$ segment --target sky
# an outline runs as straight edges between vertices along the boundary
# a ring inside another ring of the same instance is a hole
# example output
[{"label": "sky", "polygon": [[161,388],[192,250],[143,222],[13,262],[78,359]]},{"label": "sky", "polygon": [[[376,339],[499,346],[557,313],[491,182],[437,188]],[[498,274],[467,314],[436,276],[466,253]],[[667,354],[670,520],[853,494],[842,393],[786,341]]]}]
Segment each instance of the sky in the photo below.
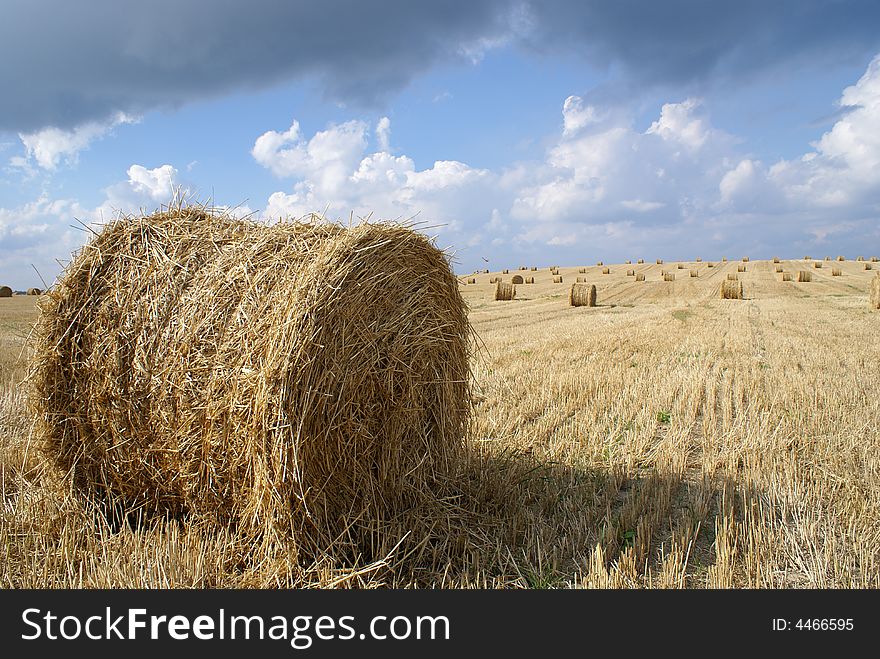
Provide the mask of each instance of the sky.
[{"label": "sky", "polygon": [[750,1],[452,0],[441,2],[323,0],[318,2],[124,0],[0,0],[0,284],[19,289],[51,283],[96,227],[124,214],[152,212],[178,195],[264,221],[316,213],[346,221],[368,217],[413,222],[449,253],[456,271],[662,258],[672,260],[880,254],[880,4],[873,0]]}]

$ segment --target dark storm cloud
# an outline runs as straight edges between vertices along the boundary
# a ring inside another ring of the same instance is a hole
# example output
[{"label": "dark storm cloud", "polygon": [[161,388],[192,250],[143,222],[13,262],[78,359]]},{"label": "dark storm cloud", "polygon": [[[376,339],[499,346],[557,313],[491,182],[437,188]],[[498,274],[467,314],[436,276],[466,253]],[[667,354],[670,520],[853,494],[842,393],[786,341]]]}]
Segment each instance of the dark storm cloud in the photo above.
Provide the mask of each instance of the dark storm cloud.
[{"label": "dark storm cloud", "polygon": [[553,0],[527,3],[516,0],[447,0],[442,2],[330,0],[315,2],[180,0],[129,1],[5,0],[0,15],[0,130],[28,131],[49,125],[68,127],[122,111],[134,113],[243,89],[256,89],[294,78],[314,77],[329,99],[374,106],[436,63],[458,59],[483,40],[504,40],[538,51],[576,50],[590,65],[619,67],[624,81],[639,84],[698,84],[710,78],[731,79],[795,61],[832,61],[863,56],[880,44],[880,3],[873,1],[796,1],[719,3],[702,0],[670,0],[663,2]]}]

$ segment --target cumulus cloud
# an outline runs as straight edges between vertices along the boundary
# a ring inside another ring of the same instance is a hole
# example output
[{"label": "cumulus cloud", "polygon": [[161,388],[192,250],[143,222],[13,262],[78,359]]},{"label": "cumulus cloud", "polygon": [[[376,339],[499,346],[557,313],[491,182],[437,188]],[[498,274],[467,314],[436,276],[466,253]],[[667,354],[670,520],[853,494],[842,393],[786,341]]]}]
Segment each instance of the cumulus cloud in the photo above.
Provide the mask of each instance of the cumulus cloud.
[{"label": "cumulus cloud", "polygon": [[119,112],[113,118],[106,122],[91,121],[70,129],[63,129],[52,126],[43,128],[32,133],[19,133],[19,137],[26,150],[26,160],[18,159],[10,164],[25,169],[32,159],[40,168],[51,171],[56,170],[62,158],[69,164],[76,164],[79,152],[87,148],[92,142],[105,136],[117,126],[136,122],[137,118]]}]

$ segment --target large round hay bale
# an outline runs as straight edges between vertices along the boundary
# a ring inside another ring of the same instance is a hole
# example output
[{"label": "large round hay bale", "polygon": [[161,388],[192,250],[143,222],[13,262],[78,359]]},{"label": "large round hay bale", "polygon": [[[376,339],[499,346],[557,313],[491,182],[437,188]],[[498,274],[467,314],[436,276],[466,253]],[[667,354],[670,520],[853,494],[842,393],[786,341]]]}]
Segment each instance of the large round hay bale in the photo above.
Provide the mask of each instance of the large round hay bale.
[{"label": "large round hay bale", "polygon": [[878,273],[872,280],[870,284],[870,296],[869,300],[871,309],[880,309],[880,273]]},{"label": "large round hay bale", "polygon": [[531,266],[531,271],[533,271],[533,272],[538,270],[538,268],[534,266],[532,268]]},{"label": "large round hay bale", "polygon": [[798,273],[798,277],[797,282],[811,282],[812,278],[812,272],[804,270],[800,270]]},{"label": "large round hay bale", "polygon": [[746,272],[746,266],[744,265],[740,265],[737,267],[737,271],[741,273]]},{"label": "large round hay bale", "polygon": [[637,264],[644,264],[644,259],[641,258],[637,260]]},{"label": "large round hay bale", "polygon": [[27,289],[26,294],[29,296],[39,296],[43,294],[43,293],[42,289],[34,287]]},{"label": "large round hay bale", "polygon": [[595,285],[583,283],[573,283],[570,290],[569,301],[570,305],[577,307],[583,306],[592,307],[596,306],[597,290]]},{"label": "large round hay bale", "polygon": [[76,255],[42,303],[30,381],[30,402],[44,453],[77,490],[134,510],[181,513],[258,537],[294,537],[299,548],[324,549],[337,546],[395,511],[416,506],[437,487],[461,453],[469,415],[469,357],[472,341],[465,305],[445,255],[424,236],[406,227],[369,222],[349,228],[320,221],[262,224],[186,207],[113,222]]},{"label": "large round hay bale", "polygon": [[476,284],[476,278],[471,277],[473,278],[468,278],[467,283],[470,284]]},{"label": "large round hay bale", "polygon": [[576,283],[584,283],[586,282],[586,278],[584,277],[577,277],[576,279]]},{"label": "large round hay bale", "polygon": [[627,269],[626,275],[629,276],[633,276],[637,273],[634,272],[636,271],[632,269],[628,270]]},{"label": "large round hay bale", "polygon": [[775,272],[778,273],[782,273],[784,270],[783,266],[779,265],[775,267]]},{"label": "large round hay bale", "polygon": [[782,273],[781,281],[785,282],[794,280],[791,273]]},{"label": "large round hay bale", "polygon": [[602,270],[602,274],[605,275],[611,274],[610,273],[610,268],[606,267],[605,266]]},{"label": "large round hay bale", "polygon": [[738,275],[734,273],[728,273],[727,276],[727,280],[730,281],[738,281]]},{"label": "large round hay bale", "polygon": [[553,283],[563,283],[563,277],[558,275],[553,277]]},{"label": "large round hay bale", "polygon": [[0,298],[13,297],[13,290],[11,287],[3,285],[5,286],[0,286]]},{"label": "large round hay bale", "polygon": [[578,271],[579,274],[585,274],[586,272],[586,268],[579,268]]},{"label": "large round hay bale", "polygon": [[720,297],[723,299],[736,299],[738,300],[743,299],[743,291],[742,282],[729,280],[723,280],[720,290]]},{"label": "large round hay bale", "polygon": [[774,264],[776,264],[780,263],[780,261],[779,257],[774,256],[772,260]]},{"label": "large round hay bale", "polygon": [[815,261],[817,262],[814,262],[814,268],[816,269],[820,269],[823,267],[823,263],[819,261]]},{"label": "large round hay bale", "polygon": [[661,259],[656,259],[656,264],[660,265],[663,264],[663,260]]},{"label": "large round hay bale", "polygon": [[516,289],[514,284],[500,281],[496,283],[495,297],[493,298],[497,301],[509,301],[514,299],[516,294]]},{"label": "large round hay bale", "polygon": [[746,256],[742,258],[742,262],[749,262],[750,258],[747,256]]},{"label": "large round hay bale", "polygon": [[842,276],[842,270],[838,268],[832,268],[832,273],[831,273],[833,277],[837,277]]},{"label": "large round hay bale", "polygon": [[695,269],[691,269],[690,272],[689,276],[693,278],[695,278],[699,276],[699,271]]},{"label": "large round hay bale", "polygon": [[867,271],[872,270],[872,265],[870,262],[866,262],[864,265],[864,269]]},{"label": "large round hay bale", "polygon": [[513,284],[523,284],[524,282],[524,278],[520,275],[514,275],[511,280]]},{"label": "large round hay bale", "polygon": [[668,272],[663,275],[663,280],[667,282],[671,282],[675,280],[675,274],[671,272]]},{"label": "large round hay bale", "polygon": [[639,282],[639,281],[643,282],[647,279],[646,278],[644,273],[637,273],[635,276],[635,281]]},{"label": "large round hay bale", "polygon": [[524,283],[527,284],[534,284],[535,282],[535,277],[533,276],[529,276],[531,277],[526,277]]}]

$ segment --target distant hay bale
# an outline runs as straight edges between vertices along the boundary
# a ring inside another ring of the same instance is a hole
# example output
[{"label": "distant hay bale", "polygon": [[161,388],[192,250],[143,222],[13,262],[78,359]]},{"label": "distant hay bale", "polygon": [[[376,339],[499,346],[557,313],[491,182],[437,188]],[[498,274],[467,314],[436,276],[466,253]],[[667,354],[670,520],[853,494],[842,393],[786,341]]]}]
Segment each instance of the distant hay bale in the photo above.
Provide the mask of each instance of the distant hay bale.
[{"label": "distant hay bale", "polygon": [[595,264],[598,266],[602,266],[604,265],[603,261],[599,261]]},{"label": "distant hay bale", "polygon": [[501,282],[501,277],[495,276],[497,277],[494,277],[490,278],[489,282],[490,284],[494,284],[500,282]]},{"label": "distant hay bale", "polygon": [[871,309],[880,309],[880,273],[878,273],[872,280],[870,284],[870,298],[869,300]]},{"label": "distant hay bale", "polygon": [[13,289],[8,286],[0,286],[0,298],[13,297]]},{"label": "distant hay bale", "polygon": [[531,266],[531,271],[533,271],[533,272],[538,270],[538,268],[533,266],[532,268]]},{"label": "distant hay bale", "polygon": [[43,293],[42,289],[35,287],[31,287],[33,288],[28,288],[26,292],[26,295],[31,296],[41,296]]},{"label": "distant hay bale", "polygon": [[738,275],[734,273],[728,273],[727,276],[727,280],[732,281],[738,281]]},{"label": "distant hay bale", "polygon": [[690,272],[689,276],[693,278],[700,276],[698,270],[694,269],[691,269]]},{"label": "distant hay bale", "polygon": [[726,280],[721,282],[720,295],[721,299],[732,299],[739,300],[743,299],[743,290],[742,283],[738,281],[730,281]]},{"label": "distant hay bale", "polygon": [[791,273],[783,273],[782,276],[781,281],[785,282],[794,280]]},{"label": "distant hay bale", "polygon": [[558,275],[553,277],[553,283],[563,283],[563,277]]},{"label": "distant hay bale", "polygon": [[677,265],[677,269],[685,269],[685,268],[684,264],[680,263],[678,264]]},{"label": "distant hay bale", "polygon": [[657,259],[656,262],[656,264],[663,264],[663,260],[661,259]]},{"label": "distant hay bale", "polygon": [[502,272],[502,274],[509,274],[509,269],[504,269]]},{"label": "distant hay bale", "polygon": [[727,260],[728,260],[726,256],[723,256],[721,260],[723,261],[721,262],[727,262]]},{"label": "distant hay bale", "polygon": [[576,283],[584,283],[586,282],[586,278],[584,277],[577,277],[576,279]]},{"label": "distant hay bale", "polygon": [[468,278],[467,283],[470,284],[476,284],[476,278]]},{"label": "distant hay bale", "polygon": [[644,259],[638,259],[637,262],[637,264],[644,264]]},{"label": "distant hay bale", "polygon": [[803,260],[808,261],[812,260],[811,257],[812,256],[807,255],[803,257]]},{"label": "distant hay bale", "polygon": [[821,261],[817,261],[813,263],[815,269],[820,269],[823,267],[823,263]]},{"label": "distant hay bale", "polygon": [[746,272],[746,266],[744,265],[739,265],[737,268],[737,272],[743,273],[741,272]]},{"label": "distant hay bale", "polygon": [[569,298],[570,306],[581,307],[579,306],[596,307],[597,290],[595,285],[582,283],[576,283],[571,286]]},{"label": "distant hay bale", "polygon": [[824,259],[824,261],[831,261],[831,257],[829,256],[825,256]]},{"label": "distant hay bale", "polygon": [[861,256],[861,255],[857,257],[856,261],[861,262],[862,262],[865,260],[864,256]]},{"label": "distant hay bale", "polygon": [[633,276],[635,275],[635,271],[631,269],[629,270],[627,270],[626,275],[629,276]]},{"label": "distant hay bale", "polygon": [[842,273],[841,269],[837,268],[832,268],[832,273],[831,273],[833,277],[838,277],[842,275]]},{"label": "distant hay bale", "polygon": [[837,261],[840,262],[845,262],[846,258],[842,255],[838,255],[840,256],[837,256]]},{"label": "distant hay bale", "polygon": [[783,266],[779,265],[780,266],[776,266],[775,271],[777,273],[782,273],[784,269],[783,270]]},{"label": "distant hay bale", "polygon": [[602,270],[602,274],[605,275],[611,274],[610,273],[610,268],[606,267],[605,266]]},{"label": "distant hay bale", "polygon": [[707,262],[707,268],[713,268],[715,267],[714,263],[710,262]]},{"label": "distant hay bale", "polygon": [[663,279],[665,281],[670,282],[675,280],[675,274],[671,272],[666,272],[668,273],[664,274]]},{"label": "distant hay bale", "polygon": [[526,271],[529,269],[525,266],[520,266],[519,270],[522,271]]},{"label": "distant hay bale", "polygon": [[524,279],[522,276],[518,275],[514,275],[511,280],[512,284],[522,284],[524,283]]},{"label": "distant hay bale", "polygon": [[798,272],[798,282],[812,282],[812,273],[806,270],[802,270]]},{"label": "distant hay bale", "polygon": [[880,257],[874,256],[871,257],[871,262],[876,262],[880,261]]},{"label": "distant hay bale", "polygon": [[643,282],[647,280],[644,273],[637,273],[635,276],[635,281],[639,282]]},{"label": "distant hay bale", "polygon": [[578,271],[578,273],[582,274],[586,273],[586,268],[580,268]]},{"label": "distant hay bale", "polygon": [[746,256],[742,258],[743,263],[744,262],[749,262],[749,258],[750,257]]},{"label": "distant hay bale", "polygon": [[534,284],[535,282],[535,277],[533,276],[529,276],[531,277],[526,277],[524,281],[525,284]]},{"label": "distant hay bale", "polygon": [[700,263],[698,262],[702,262],[702,261],[701,257],[696,257],[695,262]]},{"label": "distant hay bale", "polygon": [[872,270],[872,265],[869,261],[864,264],[864,269],[867,270],[865,271]]},{"label": "distant hay bale", "polygon": [[497,301],[509,301],[514,299],[516,294],[516,288],[514,284],[500,281],[496,283],[495,297],[493,298]]},{"label": "distant hay bale", "polygon": [[628,259],[623,263],[627,264],[631,264],[631,260]]},{"label": "distant hay bale", "polygon": [[44,300],[36,329],[29,399],[35,435],[46,458],[78,493],[128,512],[178,514],[255,539],[293,538],[296,555],[310,561],[335,553],[369,560],[369,543],[387,544],[382,522],[433,499],[463,452],[469,416],[469,360],[473,341],[465,304],[445,254],[423,235],[401,225],[369,222],[350,227],[319,220],[264,224],[192,207],[177,207],[145,217],[129,217],[108,224],[71,262]]},{"label": "distant hay bale", "polygon": [[779,257],[774,256],[773,259],[773,263],[776,264],[780,263],[780,261]]},{"label": "distant hay bale", "polygon": [[488,274],[489,272],[489,270],[488,269],[484,269],[483,272],[483,274]]}]

